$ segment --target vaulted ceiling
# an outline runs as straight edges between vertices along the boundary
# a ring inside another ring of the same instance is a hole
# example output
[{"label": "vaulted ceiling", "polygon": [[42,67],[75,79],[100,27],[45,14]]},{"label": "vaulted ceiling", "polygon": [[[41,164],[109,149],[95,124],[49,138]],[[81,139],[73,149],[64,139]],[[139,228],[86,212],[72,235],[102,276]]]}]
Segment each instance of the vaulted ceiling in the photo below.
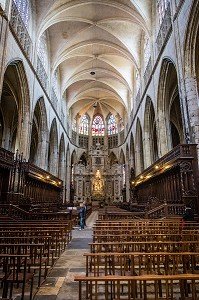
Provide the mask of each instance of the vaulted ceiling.
[{"label": "vaulted ceiling", "polygon": [[[68,109],[74,118],[77,114],[81,116],[86,112],[91,118],[97,111],[106,118],[110,112],[115,115],[119,115],[124,118],[130,113],[133,105],[133,85],[135,78],[135,71],[140,71],[141,61],[141,41],[144,34],[150,35],[151,25],[151,20],[152,0],[39,0],[35,0],[36,7],[37,27],[38,37],[45,31],[49,40],[49,44],[52,72],[58,68],[60,76],[61,94],[65,97]],[[93,104],[97,102],[97,107]]]}]

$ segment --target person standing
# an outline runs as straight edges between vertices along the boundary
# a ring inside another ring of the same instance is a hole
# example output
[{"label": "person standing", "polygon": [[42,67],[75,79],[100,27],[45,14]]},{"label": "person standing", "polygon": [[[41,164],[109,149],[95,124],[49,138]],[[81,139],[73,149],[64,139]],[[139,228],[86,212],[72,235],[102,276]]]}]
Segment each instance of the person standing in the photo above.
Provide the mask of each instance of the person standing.
[{"label": "person standing", "polygon": [[84,218],[84,226],[88,226],[86,224],[86,220],[87,206],[85,201],[83,202],[84,210],[84,215],[85,213]]},{"label": "person standing", "polygon": [[85,218],[85,208],[83,203],[80,203],[79,216],[79,220],[80,226],[79,230],[84,230]]}]

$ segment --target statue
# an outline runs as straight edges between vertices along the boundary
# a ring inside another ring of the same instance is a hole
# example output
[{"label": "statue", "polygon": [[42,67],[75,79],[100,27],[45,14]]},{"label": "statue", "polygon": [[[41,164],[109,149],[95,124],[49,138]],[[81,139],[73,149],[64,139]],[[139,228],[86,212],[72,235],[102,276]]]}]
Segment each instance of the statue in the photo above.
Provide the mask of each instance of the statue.
[{"label": "statue", "polygon": [[102,193],[103,191],[104,183],[99,169],[98,171],[97,169],[95,177],[93,181],[93,189],[94,193]]}]

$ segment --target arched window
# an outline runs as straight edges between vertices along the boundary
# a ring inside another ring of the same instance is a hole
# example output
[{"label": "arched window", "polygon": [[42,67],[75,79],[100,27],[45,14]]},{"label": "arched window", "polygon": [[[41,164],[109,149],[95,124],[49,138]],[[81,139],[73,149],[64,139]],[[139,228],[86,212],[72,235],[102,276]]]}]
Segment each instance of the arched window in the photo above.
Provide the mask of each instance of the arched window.
[{"label": "arched window", "polygon": [[52,77],[52,87],[54,91],[57,96],[59,95],[58,90],[58,69],[56,69]]},{"label": "arched window", "polygon": [[167,9],[168,5],[170,2],[170,0],[157,0],[157,11],[159,24],[160,26],[165,15],[165,13]]},{"label": "arched window", "polygon": [[27,29],[29,23],[30,13],[30,5],[29,0],[14,0],[14,4],[15,3],[18,10],[24,23]]},{"label": "arched window", "polygon": [[101,116],[97,115],[97,117],[96,115],[93,121],[92,128],[92,136],[104,136],[104,124],[103,120]]},{"label": "arched window", "polygon": [[139,90],[140,86],[140,78],[139,73],[136,69],[135,80],[135,98]]},{"label": "arched window", "polygon": [[83,115],[81,121],[79,125],[79,133],[84,135],[88,135],[88,122],[89,124],[88,119],[89,118],[85,115]]},{"label": "arched window", "polygon": [[151,55],[150,48],[150,42],[149,38],[145,35],[144,44],[144,70],[146,69],[149,59]]},{"label": "arched window", "polygon": [[118,133],[118,129],[115,117],[112,115],[111,114],[108,120],[108,135],[118,134],[116,133]]},{"label": "arched window", "polygon": [[40,38],[38,44],[37,53],[40,59],[42,64],[45,69],[47,68],[48,55],[47,44],[47,39],[45,31]]}]

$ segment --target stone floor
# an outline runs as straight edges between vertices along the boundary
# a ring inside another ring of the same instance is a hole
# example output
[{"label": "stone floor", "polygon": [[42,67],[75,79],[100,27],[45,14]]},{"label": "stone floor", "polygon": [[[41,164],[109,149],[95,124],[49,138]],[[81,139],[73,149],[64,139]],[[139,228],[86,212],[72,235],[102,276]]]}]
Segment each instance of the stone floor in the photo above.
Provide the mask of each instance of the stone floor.
[{"label": "stone floor", "polygon": [[85,257],[82,255],[86,252],[89,252],[90,250],[88,243],[92,241],[92,227],[94,223],[98,216],[98,212],[94,211],[89,217],[86,222],[87,226],[86,225],[85,230],[79,231],[79,228],[75,228],[72,232],[72,240],[65,251],[58,260],[52,270],[50,271],[46,280],[41,286],[38,290],[33,300],[78,300],[78,283],[73,280],[75,275],[85,275]]}]

